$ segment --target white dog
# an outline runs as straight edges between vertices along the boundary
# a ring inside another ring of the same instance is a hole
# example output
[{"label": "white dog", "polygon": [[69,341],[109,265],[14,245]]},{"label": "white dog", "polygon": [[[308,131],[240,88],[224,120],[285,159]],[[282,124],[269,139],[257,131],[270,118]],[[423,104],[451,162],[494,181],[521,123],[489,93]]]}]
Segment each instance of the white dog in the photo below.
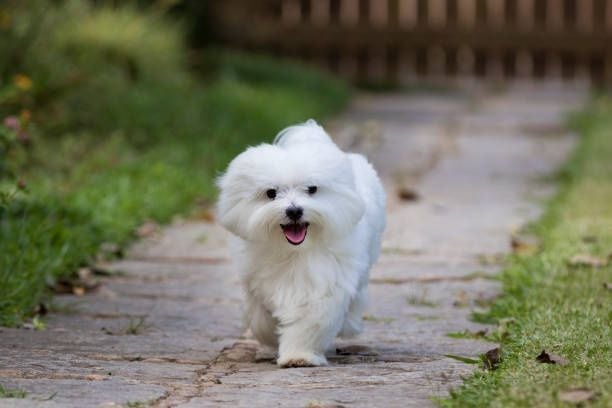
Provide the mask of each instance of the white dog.
[{"label": "white dog", "polygon": [[362,313],[366,305],[369,270],[378,257],[381,237],[385,223],[385,193],[376,172],[362,155],[343,153],[313,119],[305,123],[287,128],[277,135],[274,143],[250,147],[231,162],[225,174],[218,179],[219,188],[218,217],[223,226],[239,238],[236,256],[243,274],[246,297],[246,322],[260,343],[278,348],[278,365],[282,367],[313,366],[326,365],[325,352],[337,335],[349,337],[362,331]]}]

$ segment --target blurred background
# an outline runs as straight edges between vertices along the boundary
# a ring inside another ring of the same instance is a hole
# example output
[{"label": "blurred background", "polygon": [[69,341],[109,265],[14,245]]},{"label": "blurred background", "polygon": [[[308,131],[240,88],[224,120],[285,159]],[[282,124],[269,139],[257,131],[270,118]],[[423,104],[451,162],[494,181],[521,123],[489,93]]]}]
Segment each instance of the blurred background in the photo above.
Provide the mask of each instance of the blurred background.
[{"label": "blurred background", "polygon": [[445,81],[470,78],[505,79],[562,79],[568,81],[592,81],[599,84],[612,80],[612,57],[609,52],[609,42],[612,29],[612,2],[604,0],[310,0],[243,1],[231,0],[218,3],[207,12],[216,20],[213,30],[216,39],[243,49],[265,51],[273,55],[295,58],[324,67],[359,83],[410,84],[425,78],[431,81]]},{"label": "blurred background", "polygon": [[109,257],[120,256],[125,243],[148,234],[178,214],[211,220],[209,208],[215,197],[214,179],[233,156],[250,144],[268,140],[282,127],[312,117],[323,120],[343,110],[356,86],[382,90],[479,82],[554,81],[568,86],[589,84],[601,88],[612,82],[612,0],[242,0],[210,1],[186,0],[5,0],[0,3],[0,324],[13,325],[49,306],[45,301],[53,291],[73,291],[78,269]]}]

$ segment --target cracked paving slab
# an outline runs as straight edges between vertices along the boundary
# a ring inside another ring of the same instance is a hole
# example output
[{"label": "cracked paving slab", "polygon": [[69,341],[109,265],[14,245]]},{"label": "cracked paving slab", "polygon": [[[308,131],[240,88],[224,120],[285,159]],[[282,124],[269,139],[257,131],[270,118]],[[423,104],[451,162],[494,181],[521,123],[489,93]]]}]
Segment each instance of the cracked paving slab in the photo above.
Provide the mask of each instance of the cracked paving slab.
[{"label": "cracked paving slab", "polygon": [[[25,399],[0,399],[0,407],[52,407],[123,406],[138,402],[146,406],[231,407],[381,406],[398,407],[433,405],[432,397],[443,396],[476,368],[447,356],[475,357],[496,346],[478,339],[448,337],[449,332],[480,331],[488,328],[469,320],[470,314],[487,306],[499,292],[499,282],[494,278],[510,248],[510,236],[541,213],[541,201],[555,191],[546,179],[570,154],[576,138],[563,127],[564,114],[580,107],[587,94],[579,90],[531,87],[497,91],[361,95],[330,127],[340,145],[366,154],[379,171],[389,195],[388,218],[381,259],[371,272],[371,305],[365,318],[365,333],[353,341],[338,341],[328,355],[331,366],[318,368],[277,369],[273,355],[244,334],[241,324],[241,282],[231,267],[225,232],[213,223],[182,221],[166,227],[161,233],[135,244],[125,259],[102,267],[114,274],[103,278],[99,290],[81,297],[64,295],[56,297],[56,312],[48,317],[46,331],[0,328],[0,384],[27,391]],[[407,189],[413,193],[400,199],[398,190]]]}]

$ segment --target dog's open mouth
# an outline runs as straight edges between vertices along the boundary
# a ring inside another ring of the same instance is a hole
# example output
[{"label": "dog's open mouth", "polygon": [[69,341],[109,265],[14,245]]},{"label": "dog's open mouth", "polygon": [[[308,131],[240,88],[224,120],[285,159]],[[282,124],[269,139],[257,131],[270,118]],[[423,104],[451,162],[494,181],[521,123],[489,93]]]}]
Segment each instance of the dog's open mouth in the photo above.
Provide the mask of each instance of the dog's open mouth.
[{"label": "dog's open mouth", "polygon": [[288,242],[294,245],[299,245],[305,240],[307,232],[308,226],[310,224],[306,223],[293,223],[281,225],[284,234]]}]

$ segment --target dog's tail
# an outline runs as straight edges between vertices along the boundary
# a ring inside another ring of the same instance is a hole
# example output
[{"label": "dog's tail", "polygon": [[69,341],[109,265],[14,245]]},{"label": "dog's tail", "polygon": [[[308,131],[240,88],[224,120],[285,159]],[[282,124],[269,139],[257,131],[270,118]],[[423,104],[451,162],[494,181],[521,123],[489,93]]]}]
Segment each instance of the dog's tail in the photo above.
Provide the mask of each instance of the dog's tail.
[{"label": "dog's tail", "polygon": [[273,144],[283,147],[287,147],[291,145],[305,143],[333,143],[330,137],[320,125],[313,119],[306,120],[306,122],[288,127],[280,131],[275,138]]}]

